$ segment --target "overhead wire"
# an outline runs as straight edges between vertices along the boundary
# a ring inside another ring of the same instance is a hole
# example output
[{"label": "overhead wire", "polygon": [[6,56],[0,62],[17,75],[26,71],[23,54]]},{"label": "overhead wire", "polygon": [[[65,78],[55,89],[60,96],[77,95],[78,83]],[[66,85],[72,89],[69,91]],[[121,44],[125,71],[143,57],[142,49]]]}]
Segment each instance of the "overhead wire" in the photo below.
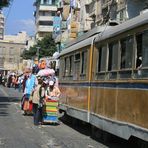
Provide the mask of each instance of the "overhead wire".
[{"label": "overhead wire", "polygon": [[[113,4],[115,0],[112,0],[109,8],[108,12],[107,12],[105,17],[107,17],[108,18],[107,22],[109,20],[109,15],[113,6]],[[108,25],[106,21],[106,24],[103,31],[101,33],[99,37],[100,38],[101,38],[106,30],[106,29]]]},{"label": "overhead wire", "polygon": [[5,19],[5,24],[7,21],[12,8],[14,1],[15,0],[12,0],[9,7],[8,12]]}]

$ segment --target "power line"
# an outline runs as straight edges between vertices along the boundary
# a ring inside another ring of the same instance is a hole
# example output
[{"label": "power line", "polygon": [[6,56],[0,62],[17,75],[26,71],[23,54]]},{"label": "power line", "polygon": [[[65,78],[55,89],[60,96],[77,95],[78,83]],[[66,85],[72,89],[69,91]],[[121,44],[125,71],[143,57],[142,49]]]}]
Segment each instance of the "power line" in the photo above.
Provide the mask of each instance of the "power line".
[{"label": "power line", "polygon": [[8,18],[11,11],[12,6],[14,2],[14,0],[12,0],[12,1],[9,8],[5,21],[6,24]]}]

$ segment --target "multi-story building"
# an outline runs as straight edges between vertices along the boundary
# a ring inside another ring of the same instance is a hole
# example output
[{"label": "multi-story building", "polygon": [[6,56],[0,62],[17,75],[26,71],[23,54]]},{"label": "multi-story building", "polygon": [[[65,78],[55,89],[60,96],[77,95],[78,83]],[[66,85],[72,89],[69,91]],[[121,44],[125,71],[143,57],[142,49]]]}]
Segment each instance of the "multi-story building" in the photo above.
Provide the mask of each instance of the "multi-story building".
[{"label": "multi-story building", "polygon": [[41,39],[48,34],[53,32],[53,18],[56,14],[57,10],[57,0],[36,0],[36,3],[35,1],[34,6],[36,6],[36,10],[34,14],[35,18],[36,30],[36,39]]},{"label": "multi-story building", "polygon": [[3,39],[4,35],[4,16],[0,10],[0,39]]},{"label": "multi-story building", "polygon": [[61,35],[57,36],[55,40],[58,45],[59,43],[61,47],[65,47],[63,45],[67,43],[67,41],[74,39],[89,31],[97,26],[112,25],[117,25],[140,14],[148,5],[148,0],[141,0],[143,1],[135,0],[60,0],[60,2],[58,6],[58,12],[60,12],[62,20],[61,25]]},{"label": "multi-story building", "polygon": [[22,70],[21,64],[22,62],[21,55],[24,50],[26,46],[26,44],[27,34],[25,32],[21,32],[16,35],[8,35],[4,36],[4,40],[0,40],[0,69],[9,70],[16,70],[14,71]]}]

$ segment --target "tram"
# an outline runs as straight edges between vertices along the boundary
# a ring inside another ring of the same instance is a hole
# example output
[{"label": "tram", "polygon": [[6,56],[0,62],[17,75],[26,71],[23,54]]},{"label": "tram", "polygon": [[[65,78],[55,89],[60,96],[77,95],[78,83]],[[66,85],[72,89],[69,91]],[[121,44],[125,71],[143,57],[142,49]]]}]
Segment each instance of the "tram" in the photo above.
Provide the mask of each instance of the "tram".
[{"label": "tram", "polygon": [[72,42],[61,52],[59,58],[60,62],[59,85],[62,93],[59,106],[60,110],[66,112],[68,115],[86,122],[100,129],[125,139],[128,139],[132,136],[139,138],[145,141],[148,141],[148,73],[148,13],[140,15],[117,26],[105,26],[104,28],[98,27]]}]

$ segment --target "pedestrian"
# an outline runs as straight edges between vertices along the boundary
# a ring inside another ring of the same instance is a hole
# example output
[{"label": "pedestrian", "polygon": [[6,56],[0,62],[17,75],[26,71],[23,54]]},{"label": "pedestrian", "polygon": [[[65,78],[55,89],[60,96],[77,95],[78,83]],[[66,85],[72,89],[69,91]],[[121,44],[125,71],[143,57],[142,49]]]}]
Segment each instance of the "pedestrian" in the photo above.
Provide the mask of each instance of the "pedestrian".
[{"label": "pedestrian", "polygon": [[54,80],[50,80],[49,83],[49,91],[47,95],[47,98],[51,99],[53,98],[57,99],[56,98],[58,99],[60,95],[60,91],[58,87],[56,86],[55,85],[55,81]]},{"label": "pedestrian", "polygon": [[44,94],[43,90],[40,89],[42,89],[42,85],[43,81],[42,81],[41,77],[37,77],[38,81],[38,84],[32,94],[32,98],[33,108],[33,113],[34,125],[39,125],[42,121],[42,111],[41,113],[42,110],[40,108],[40,96],[41,98],[40,93],[41,90],[43,94],[42,94],[44,98]]},{"label": "pedestrian", "polygon": [[24,115],[28,115],[26,114],[30,113],[29,108],[29,100],[30,96],[34,90],[34,89],[37,85],[37,81],[36,76],[32,74],[32,71],[29,67],[28,69],[27,67],[26,72],[27,79],[25,83],[24,96],[24,100],[23,105]]}]

